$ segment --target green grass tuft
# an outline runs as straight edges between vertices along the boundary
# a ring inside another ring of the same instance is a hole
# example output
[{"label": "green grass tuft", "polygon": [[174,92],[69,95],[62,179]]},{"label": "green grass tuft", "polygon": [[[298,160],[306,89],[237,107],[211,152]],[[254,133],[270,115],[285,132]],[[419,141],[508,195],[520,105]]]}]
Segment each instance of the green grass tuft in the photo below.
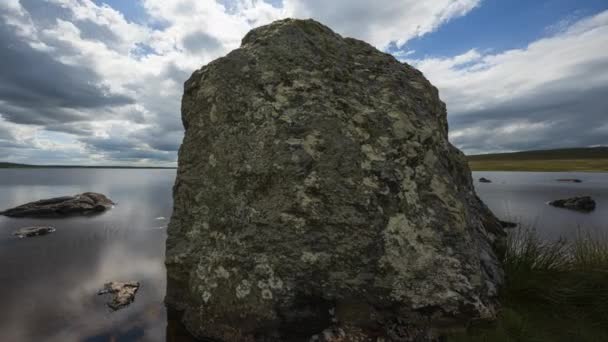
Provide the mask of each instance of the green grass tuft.
[{"label": "green grass tuft", "polygon": [[502,307],[496,322],[474,324],[465,332],[449,336],[450,341],[608,341],[608,239],[579,232],[577,238],[570,241],[544,242],[531,230],[519,230],[510,235],[503,258],[506,280],[500,296]]}]

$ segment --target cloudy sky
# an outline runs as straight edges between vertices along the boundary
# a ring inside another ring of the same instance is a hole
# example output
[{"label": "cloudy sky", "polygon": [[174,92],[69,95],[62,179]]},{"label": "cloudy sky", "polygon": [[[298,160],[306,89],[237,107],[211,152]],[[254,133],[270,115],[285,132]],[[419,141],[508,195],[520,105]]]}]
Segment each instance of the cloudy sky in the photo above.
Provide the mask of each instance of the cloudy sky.
[{"label": "cloudy sky", "polygon": [[175,165],[177,151],[183,135],[179,110],[183,83],[194,70],[238,47],[242,36],[252,28],[285,17],[312,18],[319,20],[343,35],[362,39],[420,69],[440,90],[440,95],[448,105],[451,141],[467,153],[475,153],[582,146],[608,145],[608,1],[601,0],[265,0],[0,0],[0,161],[44,164]]}]

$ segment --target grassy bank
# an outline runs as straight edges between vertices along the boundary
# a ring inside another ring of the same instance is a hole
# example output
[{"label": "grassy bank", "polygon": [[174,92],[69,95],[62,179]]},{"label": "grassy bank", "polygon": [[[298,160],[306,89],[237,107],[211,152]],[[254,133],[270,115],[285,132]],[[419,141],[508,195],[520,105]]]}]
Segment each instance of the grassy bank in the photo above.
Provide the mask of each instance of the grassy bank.
[{"label": "grassy bank", "polygon": [[567,160],[537,160],[533,161],[527,160],[477,160],[469,161],[470,168],[474,171],[530,171],[547,172],[568,171],[591,172],[608,172],[608,159],[571,159]]},{"label": "grassy bank", "polygon": [[608,147],[596,147],[594,148],[579,148],[548,150],[526,151],[522,152],[476,155],[468,156],[469,164],[472,170],[477,171],[584,171],[589,172],[608,171]]},{"label": "grassy bank", "polygon": [[502,309],[495,323],[477,324],[470,327],[467,331],[451,336],[448,341],[608,341],[608,239],[581,234],[576,240],[551,243],[543,242],[532,233],[519,230],[510,237],[503,259],[506,278],[506,283],[500,294]]}]

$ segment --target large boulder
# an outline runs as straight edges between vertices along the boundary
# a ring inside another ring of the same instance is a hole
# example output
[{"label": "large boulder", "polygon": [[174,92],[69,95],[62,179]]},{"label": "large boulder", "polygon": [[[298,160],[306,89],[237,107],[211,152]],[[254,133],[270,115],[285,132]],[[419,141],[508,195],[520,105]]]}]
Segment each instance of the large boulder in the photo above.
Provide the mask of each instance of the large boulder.
[{"label": "large boulder", "polygon": [[476,195],[466,157],[448,142],[445,104],[421,72],[359,40],[343,38],[316,21],[286,19],[253,30],[244,37],[241,47],[197,70],[186,83],[181,107],[186,136],[180,149],[178,173],[174,189],[174,212],[169,226],[166,255],[168,283],[166,302],[172,308],[182,310],[185,326],[198,337],[229,341],[372,340],[372,336],[397,341],[433,339],[444,327],[496,316],[495,295],[503,277],[493,247],[504,233],[498,221]]},{"label": "large boulder", "polygon": [[102,194],[91,192],[88,192],[71,196],[65,196],[46,199],[31,202],[0,212],[0,215],[12,217],[56,217],[76,215],[88,215],[101,213],[111,208],[115,204],[108,198]]}]

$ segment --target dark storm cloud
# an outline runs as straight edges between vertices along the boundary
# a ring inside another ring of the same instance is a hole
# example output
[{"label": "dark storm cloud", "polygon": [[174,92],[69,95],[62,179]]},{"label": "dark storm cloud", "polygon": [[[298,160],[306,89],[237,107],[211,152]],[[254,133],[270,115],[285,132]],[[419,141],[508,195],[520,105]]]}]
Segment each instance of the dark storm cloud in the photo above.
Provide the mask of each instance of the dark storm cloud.
[{"label": "dark storm cloud", "polygon": [[[167,135],[159,134],[157,136],[145,137],[131,135],[123,137],[108,137],[104,138],[98,137],[83,137],[78,140],[85,144],[87,150],[92,153],[103,154],[108,160],[123,161],[137,161],[141,159],[146,159],[159,161],[172,162],[176,160],[177,156],[176,152],[179,147],[179,143],[175,144],[175,139],[179,142],[179,138],[171,134]],[[149,130],[144,130],[144,132],[152,132]]]},{"label": "dark storm cloud", "polygon": [[[608,145],[608,132],[598,129],[608,122],[608,84],[592,87],[585,87],[586,74],[576,79],[563,80],[558,83],[546,85],[542,88],[527,95],[483,110],[449,115],[451,132],[467,129],[467,133],[452,138],[452,142],[464,150],[472,153],[500,151],[509,151],[571,147],[580,147],[600,145]],[[596,64],[597,72],[603,72],[601,64]],[[571,89],[573,84],[581,86]]]},{"label": "dark storm cloud", "polygon": [[[171,152],[175,152],[178,150],[184,135],[183,130],[181,129],[173,131],[165,131],[160,127],[154,127],[154,128],[141,132],[138,136],[141,140],[145,139],[149,146],[157,150]],[[145,134],[147,138],[143,136]]]},{"label": "dark storm cloud", "polygon": [[118,151],[136,148],[137,147],[137,143],[124,138],[116,138],[114,137],[110,138],[88,137],[85,137],[78,139],[82,142],[86,144],[89,149],[96,151]]},{"label": "dark storm cloud", "polygon": [[2,64],[0,71],[0,112],[5,120],[16,123],[45,125],[49,124],[83,120],[88,119],[77,109],[90,109],[121,105],[133,103],[133,100],[123,95],[109,94],[107,90],[100,86],[101,80],[93,71],[85,66],[74,66],[61,63],[46,52],[35,49],[15,35],[15,29],[2,22],[0,26],[0,42],[3,47],[0,51],[0,60]]},{"label": "dark storm cloud", "polygon": [[105,154],[109,159],[119,161],[130,161],[134,162],[144,160],[142,159],[150,160],[166,162],[175,162],[177,158],[177,154],[174,152],[159,151],[151,150],[142,150],[133,149],[129,150],[114,151],[106,152]]},{"label": "dark storm cloud", "polygon": [[183,47],[188,51],[192,53],[198,53],[206,50],[209,51],[214,51],[219,49],[222,45],[220,41],[206,33],[198,31],[199,32],[194,32],[187,35],[183,38],[182,43]]}]

